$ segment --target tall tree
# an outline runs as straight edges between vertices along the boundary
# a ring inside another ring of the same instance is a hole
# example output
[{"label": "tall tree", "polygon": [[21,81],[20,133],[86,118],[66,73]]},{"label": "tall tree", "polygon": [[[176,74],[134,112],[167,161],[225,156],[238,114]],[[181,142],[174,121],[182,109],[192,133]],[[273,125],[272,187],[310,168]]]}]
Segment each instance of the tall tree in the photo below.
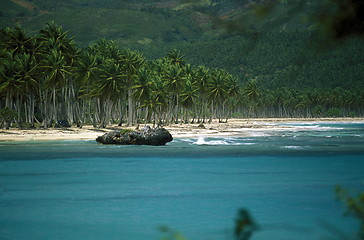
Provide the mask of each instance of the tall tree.
[{"label": "tall tree", "polygon": [[220,123],[221,122],[223,105],[224,105],[227,98],[227,90],[228,92],[226,81],[227,73],[223,70],[219,69],[215,69],[212,74],[212,76],[208,84],[208,93],[209,91],[208,97],[210,101],[211,108],[210,117],[210,122],[211,122],[214,115],[214,111],[216,113]]},{"label": "tall tree", "polygon": [[260,95],[256,79],[252,79],[250,80],[249,80],[245,88],[244,89],[244,93],[247,97],[248,103],[249,112],[248,110],[248,120],[251,112],[256,110],[258,106],[259,102],[259,99]]},{"label": "tall tree", "polygon": [[[39,90],[39,84],[38,80],[39,78],[39,74],[38,70],[39,66],[36,62],[34,56],[32,57],[31,55],[23,53],[23,54],[18,55],[15,61],[17,66],[17,72],[16,76],[19,80],[18,81],[22,83],[21,88],[22,89],[20,98],[19,99],[21,106],[19,104],[19,112],[21,112],[20,108],[22,105],[23,109],[26,122],[30,123],[31,127],[34,127],[35,115],[35,100]],[[21,122],[20,115],[17,121]]]},{"label": "tall tree", "polygon": [[155,81],[156,75],[151,71],[145,68],[141,68],[138,73],[136,79],[135,83],[133,87],[133,95],[134,99],[140,103],[140,108],[144,108],[145,110],[145,115],[144,119],[146,125],[149,116],[151,112],[151,111],[156,110],[154,104],[154,92],[156,87],[155,85]]},{"label": "tall tree", "polygon": [[92,87],[96,82],[99,75],[100,70],[97,64],[97,56],[87,51],[81,55],[80,60],[76,62],[76,65],[74,69],[76,83],[77,87],[76,88],[79,93],[80,98],[83,99],[82,105],[80,108],[83,110],[79,112],[78,120],[77,124],[81,127],[83,122],[85,122],[87,117],[92,121],[94,119],[92,115],[91,107],[92,103],[91,104],[92,94]]},{"label": "tall tree", "polygon": [[1,29],[0,34],[0,35],[2,39],[1,44],[3,48],[8,50],[11,51],[14,56],[18,54],[28,53],[33,49],[34,39],[26,34],[25,30],[18,26],[14,28],[9,28]]},{"label": "tall tree", "polygon": [[127,80],[128,102],[128,125],[134,125],[135,123],[135,108],[133,98],[133,88],[135,79],[140,68],[142,68],[146,63],[146,62],[145,58],[138,52],[127,49],[125,50],[120,52],[118,59],[118,62],[121,66],[126,75]]},{"label": "tall tree", "polygon": [[126,85],[125,82],[125,75],[122,73],[120,64],[114,62],[111,60],[106,62],[102,65],[99,83],[100,84],[94,85],[98,88],[93,90],[97,91],[101,102],[100,107],[100,127],[106,127],[112,116],[112,111],[114,106],[117,101],[123,93]]},{"label": "tall tree", "polygon": [[169,115],[172,115],[175,122],[178,123],[179,117],[178,115],[179,111],[179,96],[182,89],[185,83],[185,76],[183,72],[183,69],[177,65],[171,65],[167,67],[163,73],[163,79],[165,83],[166,88],[169,92],[171,96],[170,98],[169,105]]},{"label": "tall tree", "polygon": [[[57,50],[52,49],[47,58],[43,59],[41,68],[43,68],[45,76],[43,93],[44,101],[43,105],[44,111],[44,126],[47,127],[53,122],[57,125],[60,108],[58,101],[58,96],[59,90],[63,85],[64,87],[67,77],[66,75],[71,74],[69,71],[69,67],[65,63],[65,59],[61,52]],[[53,103],[49,106],[49,101]]]},{"label": "tall tree", "polygon": [[189,117],[189,112],[196,103],[198,98],[198,88],[196,84],[191,78],[192,77],[187,77],[187,78],[182,91],[180,95],[181,101],[181,103],[185,110],[185,122],[188,123]]},{"label": "tall tree", "polygon": [[199,111],[199,115],[202,119],[202,121],[204,124],[206,116],[205,113],[208,107],[208,85],[211,77],[210,70],[207,68],[203,66],[199,66],[196,71],[195,77],[195,81],[198,88],[199,103],[200,102],[201,103]]}]

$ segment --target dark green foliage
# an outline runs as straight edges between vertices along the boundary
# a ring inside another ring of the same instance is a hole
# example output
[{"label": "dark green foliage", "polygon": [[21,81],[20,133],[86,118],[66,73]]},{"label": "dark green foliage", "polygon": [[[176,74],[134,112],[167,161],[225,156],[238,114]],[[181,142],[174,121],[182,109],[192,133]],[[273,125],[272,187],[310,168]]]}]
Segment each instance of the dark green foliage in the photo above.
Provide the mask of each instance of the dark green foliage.
[{"label": "dark green foliage", "polygon": [[321,27],[324,32],[328,37],[340,40],[347,37],[352,35],[362,37],[364,37],[364,2],[359,0],[331,0],[330,4],[326,8],[322,8],[319,16],[317,20],[321,23]]},{"label": "dark green foliage", "polygon": [[5,123],[7,129],[9,128],[12,121],[16,118],[17,114],[18,113],[14,110],[10,110],[9,108],[2,108],[4,109],[0,109],[0,128],[2,128],[4,123]]},{"label": "dark green foliage", "polygon": [[249,240],[254,232],[258,230],[259,230],[259,228],[257,224],[251,216],[248,210],[244,209],[240,209],[238,212],[237,217],[235,221],[235,225],[234,234],[236,240]]},{"label": "dark green foliage", "polygon": [[357,196],[352,196],[347,190],[338,185],[336,188],[336,194],[337,198],[345,204],[346,208],[346,215],[351,215],[356,218],[360,221],[360,227],[358,235],[360,240],[364,240],[364,193],[362,192],[356,195]]},{"label": "dark green foliage", "polygon": [[119,130],[120,132],[120,134],[125,134],[135,131],[131,129],[123,129]]},{"label": "dark green foliage", "polygon": [[182,234],[172,229],[167,226],[162,226],[158,227],[159,232],[162,234],[161,239],[162,240],[187,240]]},{"label": "dark green foliage", "polygon": [[[221,121],[232,116],[253,117],[339,117],[364,115],[363,66],[363,44],[356,40],[348,40],[341,47],[319,53],[306,45],[309,36],[304,32],[269,32],[255,42],[240,36],[230,36],[213,40],[204,44],[189,44],[190,48],[186,48],[182,44],[172,50],[165,51],[164,55],[155,60],[149,60],[140,52],[128,48],[120,49],[115,41],[102,39],[91,44],[82,50],[63,28],[51,21],[34,36],[30,36],[20,27],[2,29],[0,45],[0,106],[15,110],[18,114],[14,120],[20,127],[24,122],[33,126],[35,122],[41,120],[44,127],[52,126],[61,120],[80,126],[85,123],[91,123],[95,126],[104,127],[110,123],[122,123],[127,114],[128,124],[140,123],[167,124],[171,122],[198,122],[217,118]],[[203,53],[199,60],[193,51]],[[223,65],[226,69],[218,68]]]},{"label": "dark green foliage", "polygon": [[327,117],[338,117],[342,116],[342,114],[340,110],[341,109],[335,108],[332,108],[328,109],[328,110],[326,114]]},{"label": "dark green foliage", "polygon": [[[162,1],[126,0],[90,1],[82,0],[56,1],[34,0],[30,3],[35,7],[27,9],[40,16],[33,18],[22,18],[24,28],[36,32],[47,22],[55,20],[69,30],[70,35],[75,35],[79,46],[86,46],[101,38],[112,39],[118,47],[142,51],[144,55],[150,59],[160,59],[173,49],[177,49],[186,55],[185,60],[194,65],[203,65],[210,68],[221,68],[241,78],[246,75],[246,79],[258,77],[260,85],[265,88],[293,87],[299,89],[328,87],[333,88],[338,87],[351,88],[363,85],[362,77],[364,73],[363,58],[364,44],[357,40],[346,40],[349,35],[361,36],[363,3],[359,1],[348,0],[318,1],[308,0],[286,1],[254,1],[242,0],[224,1],[220,0],[206,1],[197,0],[181,1]],[[5,0],[3,12],[20,7],[9,0]],[[340,45],[334,45],[329,41],[341,39]],[[9,22],[4,22],[2,26],[10,26]],[[338,32],[333,35],[327,32]],[[47,10],[46,14],[40,10]]]}]

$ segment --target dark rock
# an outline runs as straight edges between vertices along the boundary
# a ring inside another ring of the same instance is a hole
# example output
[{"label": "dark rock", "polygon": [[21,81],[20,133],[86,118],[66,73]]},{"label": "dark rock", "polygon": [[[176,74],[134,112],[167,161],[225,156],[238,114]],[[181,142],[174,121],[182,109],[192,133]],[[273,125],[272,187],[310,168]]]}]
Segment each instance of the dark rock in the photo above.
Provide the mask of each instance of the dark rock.
[{"label": "dark rock", "polygon": [[104,134],[104,135],[97,137],[96,141],[103,144],[107,144],[130,145],[164,145],[168,142],[172,141],[173,138],[169,131],[163,128],[155,128],[145,127],[140,131],[136,130],[129,132],[124,131],[122,134],[120,131],[112,131]]}]

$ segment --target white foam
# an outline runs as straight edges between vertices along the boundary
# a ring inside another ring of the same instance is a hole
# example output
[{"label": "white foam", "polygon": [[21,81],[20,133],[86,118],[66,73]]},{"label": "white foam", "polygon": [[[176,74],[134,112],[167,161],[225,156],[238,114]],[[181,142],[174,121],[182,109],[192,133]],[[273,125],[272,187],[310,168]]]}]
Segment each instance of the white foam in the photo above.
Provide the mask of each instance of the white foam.
[{"label": "white foam", "polygon": [[192,144],[201,145],[207,144],[206,143],[205,138],[200,136],[201,137],[198,137],[197,141]]},{"label": "white foam", "polygon": [[197,141],[192,144],[201,145],[231,145],[225,140],[216,140],[206,141],[204,137],[198,137]]},{"label": "white foam", "polygon": [[[313,122],[309,123],[295,123],[297,124],[291,123],[278,124],[277,126],[282,125],[280,126],[285,126],[290,127],[293,131],[310,130],[326,131],[327,130],[339,130],[343,129],[345,128],[341,127],[323,126],[318,124],[320,123],[316,122]],[[327,123],[323,123],[321,124],[325,124]]]},{"label": "white foam", "polygon": [[292,149],[302,149],[304,148],[300,146],[290,145],[286,145],[288,146],[284,146],[281,148]]},{"label": "white foam", "polygon": [[214,145],[212,146],[220,145],[251,145],[256,143],[247,143],[235,142],[233,141],[237,141],[237,139],[229,138],[221,140],[214,140],[206,141],[205,137],[199,136],[196,142],[193,142],[193,144],[198,145]]},{"label": "white foam", "polygon": [[185,142],[189,142],[189,143],[193,142],[193,140],[188,138],[182,138],[178,140],[181,140],[179,141]]}]

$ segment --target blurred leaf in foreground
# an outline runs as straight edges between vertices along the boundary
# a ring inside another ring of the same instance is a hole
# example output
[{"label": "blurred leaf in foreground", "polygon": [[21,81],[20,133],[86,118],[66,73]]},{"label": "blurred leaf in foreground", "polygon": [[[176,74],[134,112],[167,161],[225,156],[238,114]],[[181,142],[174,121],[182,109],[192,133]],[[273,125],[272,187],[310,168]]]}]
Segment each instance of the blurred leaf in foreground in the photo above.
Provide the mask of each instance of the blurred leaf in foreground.
[{"label": "blurred leaf in foreground", "polygon": [[252,218],[250,214],[247,210],[243,208],[238,211],[238,214],[235,223],[235,229],[234,233],[235,237],[236,240],[249,240],[253,233],[259,229],[258,225],[255,222]]},{"label": "blurred leaf in foreground", "polygon": [[342,201],[346,206],[347,209],[345,214],[347,215],[351,215],[359,219],[360,223],[359,235],[359,239],[364,240],[364,192],[360,193],[356,196],[351,196],[346,189],[345,189],[338,185],[335,190],[336,190],[336,194],[338,199]]}]

